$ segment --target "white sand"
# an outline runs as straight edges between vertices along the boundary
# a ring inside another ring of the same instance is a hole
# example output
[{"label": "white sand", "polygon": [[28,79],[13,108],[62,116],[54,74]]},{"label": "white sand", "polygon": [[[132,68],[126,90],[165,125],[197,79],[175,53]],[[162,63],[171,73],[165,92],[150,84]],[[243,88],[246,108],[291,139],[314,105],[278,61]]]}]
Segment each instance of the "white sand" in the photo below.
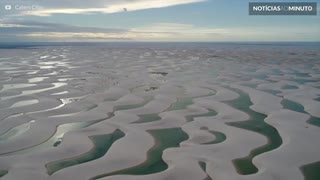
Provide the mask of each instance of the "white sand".
[{"label": "white sand", "polygon": [[[320,117],[319,87],[320,69],[319,64],[314,64],[314,54],[319,54],[319,50],[290,47],[257,46],[221,47],[209,47],[204,48],[194,47],[100,47],[63,47],[58,46],[30,49],[0,50],[0,170],[8,170],[8,174],[0,178],[6,180],[87,180],[97,176],[139,166],[148,160],[147,153],[157,143],[148,131],[157,129],[180,128],[190,137],[181,143],[179,147],[164,149],[162,159],[169,166],[165,171],[144,175],[116,175],[101,178],[107,180],[166,180],[197,180],[209,178],[216,180],[269,180],[273,179],[290,180],[301,180],[305,178],[299,168],[304,165],[320,161],[319,127],[306,123],[310,116]],[[251,151],[268,143],[267,138],[261,134],[228,125],[227,123],[244,121],[249,119],[248,113],[232,108],[227,102],[238,98],[239,94],[234,89],[247,93],[253,104],[249,107],[254,111],[267,115],[265,122],[277,129],[284,143],[278,148],[255,157],[252,162],[259,170],[256,174],[240,175],[231,161],[247,156]],[[46,164],[81,156],[95,148],[89,137],[113,133],[117,128],[126,135],[114,142],[109,150],[103,157],[81,164],[62,169],[51,175],[47,173]],[[284,109],[281,102],[285,98],[302,105],[308,114],[300,113]],[[187,98],[193,98],[192,103],[186,107],[178,110],[171,110],[172,104]],[[161,119],[155,121],[139,123],[141,115],[158,115]],[[215,144],[209,144],[218,139],[210,131],[222,132],[226,137],[225,141]],[[186,120],[188,116],[205,114],[210,111],[216,111],[218,115],[194,118],[192,122]],[[62,141],[58,147],[52,147],[59,137]],[[79,127],[80,122],[93,124],[87,127]],[[199,162],[205,162],[206,170],[201,169]],[[273,95],[269,90],[280,91]]]}]

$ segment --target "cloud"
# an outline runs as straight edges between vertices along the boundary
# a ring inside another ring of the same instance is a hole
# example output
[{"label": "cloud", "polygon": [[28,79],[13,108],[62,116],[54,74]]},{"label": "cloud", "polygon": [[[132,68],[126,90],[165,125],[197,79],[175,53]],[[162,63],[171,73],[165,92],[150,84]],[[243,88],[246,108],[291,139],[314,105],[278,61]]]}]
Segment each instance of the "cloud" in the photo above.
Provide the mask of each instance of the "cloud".
[{"label": "cloud", "polygon": [[64,24],[39,22],[35,21],[14,21],[0,21],[0,42],[2,37],[7,39],[11,37],[13,39],[27,41],[33,40],[54,41],[108,41],[112,40],[141,41],[193,41],[198,40],[202,41],[209,40],[212,34],[220,35],[230,33],[226,30],[220,29],[198,28],[191,24],[171,23],[156,23],[140,27],[128,29],[106,28],[87,27],[66,25]]},{"label": "cloud", "polygon": [[[132,29],[133,31],[149,33],[147,32],[160,33],[171,32],[165,37],[165,41],[213,41],[218,38],[220,37],[224,37],[233,34],[237,34],[234,30],[221,28],[213,28],[197,27],[191,24],[171,23],[156,23],[141,27],[140,27]],[[154,37],[156,38],[152,39],[155,41],[163,41],[163,39]],[[145,40],[150,40],[150,38],[146,39],[147,38],[142,38]]]},{"label": "cloud", "polygon": [[0,20],[0,39],[9,39],[21,41],[25,41],[37,39],[41,39],[45,41],[72,41],[76,40],[80,38],[83,40],[87,38],[86,42],[91,39],[100,38],[106,39],[109,38],[122,40],[123,39],[129,40],[124,36],[130,31],[126,29],[107,28],[85,27],[67,25],[63,24],[53,23],[48,23],[32,21],[12,21]]},{"label": "cloud", "polygon": [[53,14],[74,14],[95,13],[112,13],[133,11],[156,8],[161,8],[173,6],[186,4],[203,2],[208,0],[97,0],[93,1],[73,0],[56,0],[52,1],[39,1],[38,4],[41,8],[36,10],[28,11],[22,11],[20,15],[46,16],[49,16]]},{"label": "cloud", "polygon": [[299,27],[295,28],[289,27],[250,27],[228,28],[197,27],[191,24],[173,23],[155,23],[129,29],[109,28],[85,27],[54,23],[48,23],[33,21],[18,21],[0,20],[0,42],[23,41],[51,41],[70,42],[81,41],[81,42],[96,41],[178,41],[182,42],[189,41],[202,41],[204,42],[211,41],[286,41],[315,40],[314,37],[318,32],[317,26],[313,27]]},{"label": "cloud", "polygon": [[35,32],[33,33],[29,33],[23,36],[30,38],[38,38],[42,39],[46,38],[51,40],[61,41],[62,39],[70,41],[118,41],[130,41],[133,40],[129,37],[127,37],[127,34],[107,33],[95,33],[81,32],[75,33],[77,32],[51,32],[47,33],[39,32]]},{"label": "cloud", "polygon": [[175,32],[167,31],[158,32],[150,30],[149,32],[130,29],[104,28],[89,27],[75,26],[68,25],[55,23],[48,23],[33,21],[10,21],[0,20],[0,41],[7,40],[11,38],[12,39],[8,41],[14,40],[23,41],[37,40],[48,41],[96,41],[125,40],[139,40],[158,39],[170,37],[177,34]]}]

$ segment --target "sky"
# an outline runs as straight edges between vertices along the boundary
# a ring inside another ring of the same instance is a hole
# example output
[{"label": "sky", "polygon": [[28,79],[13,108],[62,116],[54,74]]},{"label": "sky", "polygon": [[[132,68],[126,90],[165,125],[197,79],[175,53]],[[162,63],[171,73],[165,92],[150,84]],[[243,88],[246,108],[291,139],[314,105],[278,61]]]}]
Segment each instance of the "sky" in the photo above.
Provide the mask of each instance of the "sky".
[{"label": "sky", "polygon": [[[268,2],[268,0],[158,0],[0,0],[0,42],[98,42],[131,41],[164,42],[203,42],[270,41],[320,41],[320,16],[319,10],[320,0],[312,0],[318,3],[318,15],[314,16],[253,16],[248,14],[248,6],[249,2]],[[291,2],[302,2],[306,0],[289,0]],[[278,0],[278,2],[283,2],[288,0]],[[6,9],[11,4],[11,10]],[[272,3],[276,0],[270,0]]]}]

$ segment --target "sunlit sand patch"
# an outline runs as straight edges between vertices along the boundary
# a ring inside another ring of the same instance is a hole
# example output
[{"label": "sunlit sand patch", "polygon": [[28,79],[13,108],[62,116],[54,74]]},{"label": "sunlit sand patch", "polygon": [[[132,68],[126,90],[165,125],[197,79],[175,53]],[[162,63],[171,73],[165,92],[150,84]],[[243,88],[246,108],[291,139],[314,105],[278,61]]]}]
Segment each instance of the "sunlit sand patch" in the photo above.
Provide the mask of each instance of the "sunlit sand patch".
[{"label": "sunlit sand patch", "polygon": [[[28,115],[36,112],[43,111],[54,108],[58,108],[61,104],[58,100],[50,98],[44,97],[39,97],[39,99],[37,99],[37,103],[32,102],[34,101],[28,101],[31,100],[36,100],[33,98],[30,99],[30,96],[23,96],[15,98],[4,101],[2,101],[6,103],[0,105],[5,105],[5,107],[1,109],[0,110],[0,116],[1,121],[4,120],[11,118],[14,118],[21,115]],[[20,104],[21,103],[17,104],[21,107],[17,107],[7,108],[16,103],[21,101],[27,101]],[[25,104],[23,103],[27,103],[28,105],[24,106],[21,106]],[[29,103],[33,103],[32,104],[28,104]]]},{"label": "sunlit sand patch", "polygon": [[26,74],[31,75],[36,74],[40,71],[38,70],[36,70],[34,71],[29,72]]},{"label": "sunlit sand patch", "polygon": [[68,94],[70,92],[68,91],[64,91],[60,92],[51,94],[52,95],[59,95]]},{"label": "sunlit sand patch", "polygon": [[0,93],[6,91],[13,89],[18,89],[22,88],[31,87],[35,86],[35,84],[7,84],[3,85],[3,87],[0,91]]},{"label": "sunlit sand patch", "polygon": [[10,108],[14,108],[26,106],[35,104],[39,103],[39,100],[28,100],[24,101],[21,101],[17,102],[10,106]]},{"label": "sunlit sand patch", "polygon": [[46,75],[51,76],[58,75],[60,73],[56,71],[54,71],[52,72],[47,74],[43,74]]},{"label": "sunlit sand patch", "polygon": [[34,77],[36,78],[32,78],[28,79],[29,84],[30,83],[33,83],[40,82],[46,79],[48,79],[48,77]]},{"label": "sunlit sand patch", "polygon": [[60,99],[63,105],[64,103],[64,105],[68,104],[78,101],[79,101],[87,96],[85,94],[84,96],[74,97],[66,98],[62,98]]},{"label": "sunlit sand patch", "polygon": [[39,66],[40,69],[53,69],[57,67],[54,66]]},{"label": "sunlit sand patch", "polygon": [[30,115],[34,114],[39,113],[49,112],[50,111],[59,109],[63,107],[64,106],[66,105],[64,104],[60,104],[55,107],[50,108],[41,110],[38,110],[26,112],[15,114],[9,116],[6,118],[11,118],[9,117],[13,118],[17,116],[26,115]]},{"label": "sunlit sand patch", "polygon": [[78,78],[59,78],[58,80],[59,82],[63,82],[75,80]]},{"label": "sunlit sand patch", "polygon": [[1,98],[4,100],[16,97],[29,95],[38,93],[54,89],[67,85],[67,83],[52,83],[53,87],[46,88],[42,89],[29,90],[25,90],[21,92],[21,94],[13,96],[9,96]]},{"label": "sunlit sand patch", "polygon": [[50,57],[50,55],[46,55],[44,56],[40,56],[39,60],[40,59],[48,59],[46,58]]}]

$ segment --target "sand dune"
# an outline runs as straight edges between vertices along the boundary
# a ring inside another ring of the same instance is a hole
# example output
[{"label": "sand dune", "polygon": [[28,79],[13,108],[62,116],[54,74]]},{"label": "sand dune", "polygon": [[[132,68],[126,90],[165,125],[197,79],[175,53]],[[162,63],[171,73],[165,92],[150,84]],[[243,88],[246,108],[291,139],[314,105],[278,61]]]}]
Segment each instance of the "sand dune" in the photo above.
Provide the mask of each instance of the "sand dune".
[{"label": "sand dune", "polygon": [[[281,179],[300,180],[305,179],[314,180],[319,176],[319,172],[312,170],[318,168],[320,159],[319,124],[320,126],[319,77],[320,67],[314,54],[319,54],[319,50],[311,48],[260,46],[250,48],[241,45],[235,46],[178,47],[168,48],[162,46],[142,47],[127,46],[123,47],[103,47],[98,48],[87,46],[47,46],[28,49],[0,50],[0,178],[6,180],[75,180],[103,179],[108,180],[186,180],[212,179],[219,180],[264,180]],[[306,165],[312,171],[305,171]]]}]

